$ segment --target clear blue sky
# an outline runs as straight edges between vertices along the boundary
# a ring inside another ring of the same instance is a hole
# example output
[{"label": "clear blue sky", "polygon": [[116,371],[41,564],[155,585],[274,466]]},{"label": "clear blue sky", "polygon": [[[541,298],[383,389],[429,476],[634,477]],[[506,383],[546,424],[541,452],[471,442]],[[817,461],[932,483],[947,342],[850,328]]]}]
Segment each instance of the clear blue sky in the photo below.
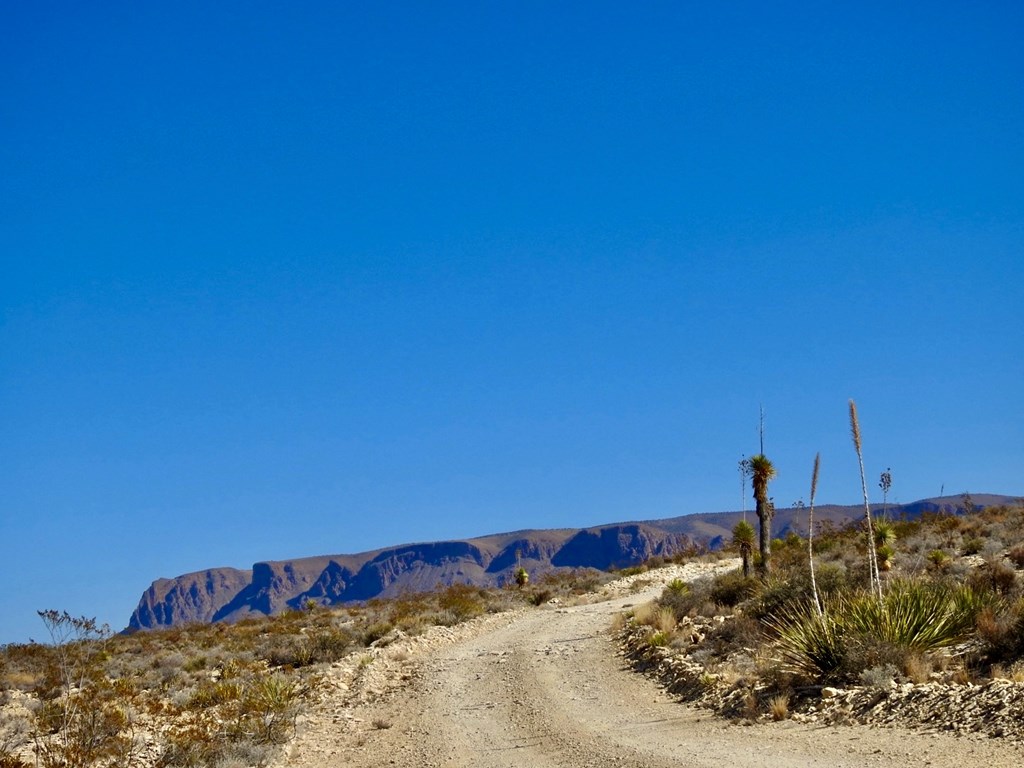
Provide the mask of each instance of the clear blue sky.
[{"label": "clear blue sky", "polygon": [[7,3],[0,12],[0,642],[43,636],[36,609],[58,607],[122,627],[151,580],[199,569],[532,527],[575,526],[739,508],[738,459],[757,451],[757,407],[766,408],[766,451],[780,470],[772,491],[779,507],[806,496],[814,453],[823,453],[819,502],[856,503],[861,491],[847,424],[847,398],[858,400],[870,486],[890,466],[897,501],[968,491],[1022,494],[1024,456],[1024,7],[1019,3],[682,3]]}]

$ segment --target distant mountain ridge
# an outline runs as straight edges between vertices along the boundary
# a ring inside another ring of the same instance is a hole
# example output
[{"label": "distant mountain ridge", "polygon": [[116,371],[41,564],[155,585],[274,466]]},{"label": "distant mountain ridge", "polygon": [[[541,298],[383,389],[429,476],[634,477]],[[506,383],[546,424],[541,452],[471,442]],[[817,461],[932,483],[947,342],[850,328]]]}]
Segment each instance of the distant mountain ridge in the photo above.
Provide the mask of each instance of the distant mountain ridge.
[{"label": "distant mountain ridge", "polygon": [[[731,529],[744,515],[743,511],[693,514],[665,519],[610,524],[581,529],[525,530],[470,539],[402,545],[357,554],[320,556],[255,563],[251,569],[213,568],[168,579],[158,579],[145,591],[129,621],[129,630],[169,627],[198,622],[236,621],[251,615],[269,615],[306,605],[310,600],[324,606],[398,595],[458,583],[492,586],[507,582],[520,562],[532,575],[556,569],[629,567],[657,555],[669,557],[697,542],[715,548],[730,540]],[[925,512],[957,512],[962,504],[962,496],[926,499],[903,505],[888,504],[890,516],[913,518]],[[772,534],[784,537],[790,530],[806,535],[806,509],[777,509]],[[862,505],[815,507],[816,519],[841,526],[864,515]],[[971,496],[975,508],[1016,502],[1016,497],[980,494]],[[756,525],[756,516],[749,510],[745,515]],[[880,513],[883,505],[872,505],[873,512]]]}]

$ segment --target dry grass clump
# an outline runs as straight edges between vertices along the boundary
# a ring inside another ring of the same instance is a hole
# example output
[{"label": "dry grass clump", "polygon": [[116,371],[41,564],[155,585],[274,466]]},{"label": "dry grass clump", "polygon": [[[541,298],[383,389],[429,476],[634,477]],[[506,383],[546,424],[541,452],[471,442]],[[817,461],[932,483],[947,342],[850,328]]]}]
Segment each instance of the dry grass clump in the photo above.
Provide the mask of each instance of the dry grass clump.
[{"label": "dry grass clump", "polygon": [[634,607],[632,611],[632,617],[637,624],[644,625],[652,625],[654,617],[657,611],[657,605],[653,602],[648,602]]},{"label": "dry grass clump", "polygon": [[1008,667],[998,664],[994,664],[991,668],[990,676],[994,679],[999,679],[1006,680],[1017,683],[1024,683],[1024,661],[1018,661]]},{"label": "dry grass clump", "polygon": [[[673,611],[652,601],[635,607],[631,613],[632,620],[638,625],[648,627],[647,643],[652,646],[662,647],[670,645],[676,636],[677,622]],[[626,620],[624,616],[619,620],[619,626],[623,625]]]},{"label": "dry grass clump", "polygon": [[653,626],[657,631],[669,634],[673,632],[677,626],[677,622],[673,610],[669,608],[662,607],[656,611],[653,617]]},{"label": "dry grass clump", "polygon": [[768,710],[772,720],[779,721],[787,719],[789,715],[790,693],[782,693],[774,696],[769,700]]}]

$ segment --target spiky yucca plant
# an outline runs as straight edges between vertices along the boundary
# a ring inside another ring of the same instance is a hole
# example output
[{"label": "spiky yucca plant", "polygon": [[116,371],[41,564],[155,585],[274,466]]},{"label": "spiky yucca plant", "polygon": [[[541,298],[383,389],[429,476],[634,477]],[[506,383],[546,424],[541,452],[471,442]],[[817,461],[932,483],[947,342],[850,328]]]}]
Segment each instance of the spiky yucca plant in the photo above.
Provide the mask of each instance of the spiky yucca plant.
[{"label": "spiky yucca plant", "polygon": [[842,627],[830,613],[823,613],[809,603],[798,603],[782,615],[768,619],[764,622],[777,634],[775,649],[785,669],[810,678],[827,682],[832,680],[842,667],[847,653],[846,640]]},{"label": "spiky yucca plant", "polygon": [[885,641],[897,647],[922,652],[929,652],[954,645],[966,639],[974,629],[976,617],[980,610],[991,602],[966,585],[913,580],[915,581],[895,581],[886,593],[882,602],[862,597],[848,600],[842,608],[842,621],[849,630]]},{"label": "spiky yucca plant", "polygon": [[758,454],[749,460],[751,473],[753,492],[756,504],[756,511],[759,521],[759,536],[760,570],[763,578],[767,578],[771,570],[771,528],[774,511],[767,490],[769,482],[776,477],[776,471],[771,461],[763,454]]},{"label": "spiky yucca plant", "polygon": [[733,543],[738,547],[742,561],[742,567],[744,578],[750,577],[750,560],[753,549],[755,538],[755,532],[752,526],[744,520],[740,520],[733,529]]},{"label": "spiky yucca plant", "polygon": [[891,569],[892,565],[892,559],[895,553],[893,545],[896,539],[896,530],[893,524],[884,519],[875,522],[874,531],[874,539],[877,561],[879,569],[887,571]]},{"label": "spiky yucca plant", "polygon": [[874,592],[851,595],[838,595],[830,599],[823,614],[818,614],[809,602],[799,604],[778,616],[765,621],[777,635],[776,650],[786,669],[823,682],[834,681],[852,673],[848,659],[851,650],[866,641],[884,643],[894,649],[906,652],[929,653],[958,644],[970,637],[980,611],[993,605],[993,600],[965,586],[916,580],[894,583],[880,601]]}]

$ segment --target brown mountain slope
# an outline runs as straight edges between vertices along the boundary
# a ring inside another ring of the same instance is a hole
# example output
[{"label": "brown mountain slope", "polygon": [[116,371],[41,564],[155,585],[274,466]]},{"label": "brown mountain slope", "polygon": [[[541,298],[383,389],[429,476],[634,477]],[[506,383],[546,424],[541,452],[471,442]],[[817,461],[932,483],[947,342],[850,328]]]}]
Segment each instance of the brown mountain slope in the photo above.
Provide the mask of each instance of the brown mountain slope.
[{"label": "brown mountain slope", "polygon": [[[732,527],[743,517],[741,511],[690,515],[660,520],[611,524],[584,529],[525,530],[465,540],[412,544],[351,555],[334,555],[255,563],[251,570],[218,568],[155,581],[143,595],[129,622],[129,630],[165,627],[195,622],[235,621],[253,614],[266,615],[303,606],[311,601],[323,606],[386,597],[458,583],[492,586],[508,582],[519,563],[532,574],[558,569],[586,567],[604,569],[634,565],[656,555],[670,556],[697,542],[716,548],[730,539]],[[889,506],[889,515],[915,517],[926,511],[958,511],[961,497],[947,497]],[[806,533],[806,510],[778,509],[772,530],[777,537],[790,532]],[[863,516],[863,507],[826,505],[815,509],[816,518],[840,526]],[[1011,497],[978,494],[972,498],[976,507],[1012,502]],[[749,520],[756,524],[754,512],[746,513]]]}]

